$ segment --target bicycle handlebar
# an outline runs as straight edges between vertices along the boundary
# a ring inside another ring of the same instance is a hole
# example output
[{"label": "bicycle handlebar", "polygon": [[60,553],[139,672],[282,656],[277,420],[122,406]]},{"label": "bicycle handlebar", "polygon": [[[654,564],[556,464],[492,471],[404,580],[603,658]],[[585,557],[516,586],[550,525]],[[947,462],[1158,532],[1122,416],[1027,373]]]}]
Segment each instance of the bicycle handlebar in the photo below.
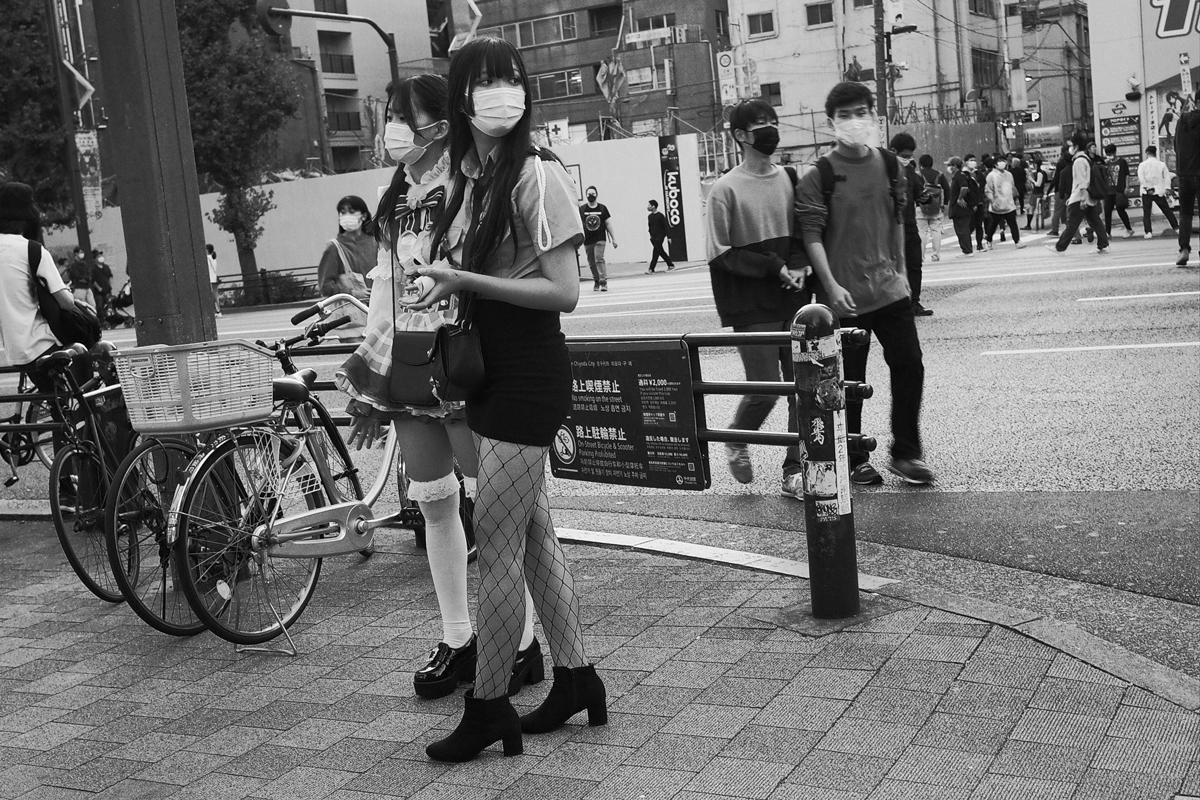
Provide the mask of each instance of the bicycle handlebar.
[{"label": "bicycle handlebar", "polygon": [[295,325],[319,313],[321,308],[319,304],[314,304],[292,316],[290,320],[291,324]]}]

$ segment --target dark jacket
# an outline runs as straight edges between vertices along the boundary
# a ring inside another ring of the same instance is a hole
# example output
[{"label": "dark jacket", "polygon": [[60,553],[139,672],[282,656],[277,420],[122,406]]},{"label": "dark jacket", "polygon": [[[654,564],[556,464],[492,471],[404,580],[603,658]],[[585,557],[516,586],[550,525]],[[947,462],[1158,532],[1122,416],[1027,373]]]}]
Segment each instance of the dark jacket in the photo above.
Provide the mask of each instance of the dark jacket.
[{"label": "dark jacket", "polygon": [[665,215],[661,211],[656,211],[648,215],[648,229],[650,237],[653,241],[662,241],[668,236],[669,228]]},{"label": "dark jacket", "polygon": [[902,212],[905,226],[909,228],[916,228],[916,207],[925,193],[925,179],[918,171],[914,163],[910,163],[907,167],[904,167],[905,179],[904,183],[907,194],[907,201]]},{"label": "dark jacket", "polygon": [[1175,139],[1175,149],[1177,157],[1177,165],[1176,172],[1178,176],[1183,177],[1200,178],[1200,109],[1195,109],[1181,116],[1177,123]]}]

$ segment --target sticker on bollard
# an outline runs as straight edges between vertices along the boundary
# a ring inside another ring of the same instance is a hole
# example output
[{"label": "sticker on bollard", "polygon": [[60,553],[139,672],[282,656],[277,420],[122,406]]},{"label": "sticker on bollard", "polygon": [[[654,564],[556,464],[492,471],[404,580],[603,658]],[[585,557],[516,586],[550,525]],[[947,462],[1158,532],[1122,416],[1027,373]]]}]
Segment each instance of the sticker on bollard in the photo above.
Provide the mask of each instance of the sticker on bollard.
[{"label": "sticker on bollard", "polygon": [[550,450],[551,471],[555,477],[605,483],[700,491],[709,487],[707,446],[698,439],[688,351],[684,342],[674,340],[657,342],[570,342],[573,380],[572,407]]}]

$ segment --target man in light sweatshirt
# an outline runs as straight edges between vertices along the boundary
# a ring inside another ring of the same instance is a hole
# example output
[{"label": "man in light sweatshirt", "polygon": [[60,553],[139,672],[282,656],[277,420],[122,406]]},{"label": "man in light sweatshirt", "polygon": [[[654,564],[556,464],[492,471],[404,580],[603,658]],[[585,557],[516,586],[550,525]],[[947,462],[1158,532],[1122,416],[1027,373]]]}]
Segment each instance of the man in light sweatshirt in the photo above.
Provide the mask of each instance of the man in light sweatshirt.
[{"label": "man in light sweatshirt", "polygon": [[1067,222],[1056,243],[1045,246],[1060,254],[1065,252],[1075,236],[1085,216],[1097,237],[1098,251],[1101,255],[1109,253],[1109,241],[1100,213],[1100,204],[1102,199],[1090,197],[1088,190],[1091,179],[1092,162],[1088,155],[1087,148],[1095,142],[1090,136],[1081,131],[1076,131],[1072,136],[1070,145],[1071,157],[1071,191],[1067,199]]},{"label": "man in light sweatshirt", "polygon": [[995,159],[993,167],[986,180],[985,189],[991,216],[987,223],[986,241],[990,250],[993,236],[998,226],[1006,223],[1011,231],[1015,248],[1020,249],[1026,246],[1021,242],[1017,218],[1018,202],[1016,196],[1014,177],[1008,172],[1009,166],[1007,159],[1002,157]]},{"label": "man in light sweatshirt", "polygon": [[1157,158],[1157,147],[1151,145],[1146,148],[1146,158],[1138,165],[1138,178],[1142,193],[1144,238],[1148,239],[1153,238],[1151,217],[1154,205],[1158,206],[1166,216],[1172,230],[1179,227],[1167,199],[1171,185],[1171,175],[1165,163]]},{"label": "man in light sweatshirt", "polygon": [[[810,271],[802,243],[797,239],[792,211],[795,199],[795,173],[772,163],[771,158],[779,141],[777,114],[772,106],[759,98],[738,103],[728,117],[732,136],[742,149],[742,162],[715,181],[707,201],[708,262],[715,303],[722,325],[732,327],[735,332],[788,332],[795,313],[809,301],[810,294],[803,286]],[[738,346],[747,381],[794,381],[791,347],[756,346]],[[757,430],[764,423],[779,397],[772,395],[744,395],[729,427],[738,430]],[[803,499],[803,469],[798,444],[787,448],[783,464],[781,493],[788,497]],[[753,482],[754,475],[749,450],[746,443],[728,443],[724,449],[732,476],[742,484]],[[794,393],[788,395],[788,431],[799,432]]]},{"label": "man in light sweatshirt", "polygon": [[[846,82],[836,85],[828,95],[825,110],[838,144],[827,157],[834,175],[828,202],[819,169],[809,170],[800,180],[796,201],[796,212],[805,247],[819,281],[816,301],[830,305],[844,327],[858,327],[874,333],[883,348],[891,379],[893,441],[889,470],[910,484],[928,484],[934,475],[924,461],[918,423],[924,383],[923,355],[918,337],[907,278],[902,224],[906,178],[900,168],[890,184],[886,152],[870,146],[878,130],[871,91],[862,83]],[[845,380],[865,381],[869,345],[847,349],[844,355]],[[869,453],[851,455],[851,482],[862,485],[882,482],[882,477],[869,462]],[[846,400],[847,432],[861,433],[862,401]]]}]

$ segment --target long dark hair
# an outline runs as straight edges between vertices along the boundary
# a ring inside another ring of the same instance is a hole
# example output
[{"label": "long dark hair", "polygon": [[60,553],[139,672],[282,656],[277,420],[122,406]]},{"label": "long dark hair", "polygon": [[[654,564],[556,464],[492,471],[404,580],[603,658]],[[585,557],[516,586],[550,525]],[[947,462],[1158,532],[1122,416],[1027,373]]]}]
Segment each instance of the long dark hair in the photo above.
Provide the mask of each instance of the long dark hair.
[{"label": "long dark hair", "polygon": [[432,238],[433,249],[435,253],[464,201],[466,180],[459,169],[465,157],[475,145],[469,119],[474,113],[472,93],[474,82],[484,71],[491,78],[517,78],[525,93],[525,112],[512,130],[500,140],[496,147],[492,172],[481,207],[476,205],[475,212],[482,212],[468,251],[463,253],[464,262],[469,269],[478,269],[496,251],[506,232],[516,234],[511,209],[511,196],[531,147],[532,100],[525,68],[518,50],[506,40],[486,37],[469,41],[452,56],[449,71],[449,122],[450,164],[453,180],[444,211],[436,224]]},{"label": "long dark hair", "polygon": [[[363,223],[363,229],[371,220],[371,213],[365,202],[361,197],[353,195],[349,195],[341,198],[336,205],[337,212],[340,216],[344,209],[350,212],[357,212],[367,216]],[[339,234],[343,232],[339,224],[338,231]]]},{"label": "long dark hair", "polygon": [[[445,120],[447,116],[448,84],[443,76],[430,73],[424,73],[402,79],[397,83],[389,83],[387,87],[388,107],[394,113],[403,118],[415,135],[419,133],[415,124],[415,118],[418,108],[436,121]],[[395,210],[399,197],[407,193],[409,185],[403,164],[398,164],[388,187],[380,199],[374,218],[363,227],[363,231],[389,247],[394,246],[396,234],[395,225]]]}]

